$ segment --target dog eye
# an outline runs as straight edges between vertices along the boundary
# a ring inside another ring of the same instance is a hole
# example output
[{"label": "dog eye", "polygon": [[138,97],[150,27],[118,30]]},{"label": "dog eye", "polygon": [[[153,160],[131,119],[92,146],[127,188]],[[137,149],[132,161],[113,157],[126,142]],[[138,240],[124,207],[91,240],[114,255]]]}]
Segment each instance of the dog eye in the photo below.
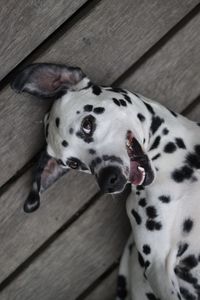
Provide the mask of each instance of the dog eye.
[{"label": "dog eye", "polygon": [[69,160],[68,159],[67,164],[71,169],[76,169],[80,166],[79,165],[77,161]]},{"label": "dog eye", "polygon": [[92,121],[90,117],[85,117],[87,118],[84,118],[82,122],[81,127],[82,130],[85,134],[90,135],[92,134],[93,126],[93,125]]}]

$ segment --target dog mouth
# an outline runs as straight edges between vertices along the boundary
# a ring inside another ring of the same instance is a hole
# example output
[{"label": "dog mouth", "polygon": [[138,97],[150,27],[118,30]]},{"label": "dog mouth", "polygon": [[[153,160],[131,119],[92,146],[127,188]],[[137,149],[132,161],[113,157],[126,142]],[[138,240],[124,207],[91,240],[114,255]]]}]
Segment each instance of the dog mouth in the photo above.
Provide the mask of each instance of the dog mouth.
[{"label": "dog mouth", "polygon": [[149,160],[146,154],[143,152],[142,148],[137,140],[133,135],[131,131],[128,131],[126,137],[126,147],[127,151],[130,161],[129,180],[132,184],[136,185],[140,185],[145,184],[143,185],[149,184],[147,178],[147,174],[149,170]]}]

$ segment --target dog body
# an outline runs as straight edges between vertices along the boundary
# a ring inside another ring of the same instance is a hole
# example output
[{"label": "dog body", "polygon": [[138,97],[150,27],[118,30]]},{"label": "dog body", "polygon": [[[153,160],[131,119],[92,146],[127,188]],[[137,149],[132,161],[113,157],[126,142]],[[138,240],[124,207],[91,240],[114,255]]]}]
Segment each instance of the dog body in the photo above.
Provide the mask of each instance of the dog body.
[{"label": "dog body", "polygon": [[138,94],[131,93],[127,90],[96,86],[78,69],[68,68],[64,66],[45,64],[35,64],[22,71],[13,83],[13,88],[19,92],[25,91],[45,98],[52,97],[58,98],[45,118],[45,132],[47,144],[47,155],[42,157],[37,168],[32,190],[25,204],[25,210],[29,212],[35,210],[39,205],[39,194],[70,168],[91,173],[95,176],[102,191],[109,193],[116,193],[123,190],[127,182],[132,182],[132,190],[127,201],[127,211],[132,228],[132,232],[124,251],[120,265],[117,300],[170,300],[178,300],[182,299],[191,300],[200,299],[200,242],[198,238],[200,230],[199,182],[200,178],[200,131],[199,124],[192,122],[180,115],[170,111],[158,103],[149,100]]}]

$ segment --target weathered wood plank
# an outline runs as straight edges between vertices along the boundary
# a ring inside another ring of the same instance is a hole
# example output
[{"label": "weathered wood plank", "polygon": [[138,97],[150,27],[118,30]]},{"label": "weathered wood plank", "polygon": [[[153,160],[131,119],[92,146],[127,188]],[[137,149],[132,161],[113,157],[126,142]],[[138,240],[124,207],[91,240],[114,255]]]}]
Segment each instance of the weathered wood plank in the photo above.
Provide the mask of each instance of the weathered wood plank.
[{"label": "weathered wood plank", "polygon": [[[198,0],[188,0],[183,2],[180,0],[172,0],[160,2],[159,0],[150,1],[146,0],[141,1],[119,0],[108,2],[104,0],[99,3],[87,17],[83,17],[43,53],[36,60],[41,61],[64,62],[69,64],[81,66],[85,72],[91,75],[92,79],[103,84],[109,84],[117,78],[133,63],[140,57],[187,13],[198,3]],[[4,183],[24,165],[27,161],[31,159],[44,143],[42,126],[41,121],[45,112],[50,106],[46,103],[39,102],[31,97],[21,95],[17,95],[7,87],[0,93],[0,126],[1,130],[0,151],[0,156],[5,158],[0,163],[1,174],[0,179],[0,186]],[[131,84],[128,88],[132,89]]]},{"label": "weathered wood plank", "polygon": [[39,247],[73,215],[83,206],[87,203],[90,198],[97,193],[98,189],[93,177],[89,175],[83,174],[76,172],[69,172],[64,177],[54,184],[55,185],[42,195],[42,201],[40,209],[35,213],[28,215],[23,212],[23,203],[29,191],[31,176],[31,171],[25,173],[23,177],[14,184],[0,199],[0,238],[1,242],[0,253],[0,282],[4,279],[14,270]]},{"label": "weathered wood plank", "polygon": [[97,286],[87,297],[83,298],[85,300],[114,300],[116,296],[116,285],[117,279],[118,269],[115,269],[112,273]]},{"label": "weathered wood plank", "polygon": [[187,114],[188,118],[189,118],[194,121],[199,122],[200,122],[200,103],[199,103]]},{"label": "weathered wood plank", "polygon": [[19,1],[8,0],[3,2],[1,6],[0,15],[1,24],[0,31],[0,62],[1,66],[0,71],[0,80],[14,67],[30,53],[53,32],[75,12],[79,7],[87,1],[85,0],[63,0],[55,1],[56,0],[25,1],[27,0]]},{"label": "weathered wood plank", "polygon": [[[36,260],[9,286],[1,292],[1,299],[30,300],[41,299],[55,300],[74,299],[93,281],[101,274],[105,271],[108,266],[121,254],[127,236],[127,232],[129,227],[126,221],[125,215],[124,203],[118,201],[114,201],[110,196],[105,196],[100,199],[83,215],[65,232]],[[113,213],[108,215],[108,211]]]},{"label": "weathered wood plank", "polygon": [[200,55],[199,49],[200,47],[200,41],[199,37],[200,33],[200,15],[198,14],[179,32],[174,36],[157,52],[145,62],[141,65],[139,69],[136,69],[126,82],[122,83],[122,87],[130,87],[149,98],[156,99],[163,104],[179,112],[191,102],[191,99],[195,99],[200,93],[199,77]]}]

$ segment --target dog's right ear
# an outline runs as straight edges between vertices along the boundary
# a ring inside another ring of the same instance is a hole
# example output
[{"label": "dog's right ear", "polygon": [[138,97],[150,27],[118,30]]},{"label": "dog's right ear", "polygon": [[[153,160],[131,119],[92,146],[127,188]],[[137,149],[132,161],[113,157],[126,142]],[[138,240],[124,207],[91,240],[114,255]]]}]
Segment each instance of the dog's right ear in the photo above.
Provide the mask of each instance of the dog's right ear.
[{"label": "dog's right ear", "polygon": [[[80,68],[74,67],[69,67],[65,65],[58,64],[42,63],[36,63],[28,66],[19,72],[14,80],[11,84],[11,86],[15,91],[19,93],[23,92],[27,92],[42,98],[52,98],[56,99],[60,97],[68,91],[66,90],[78,90],[83,88],[88,85],[89,80],[85,75]],[[82,79],[86,78],[86,80]]]}]

